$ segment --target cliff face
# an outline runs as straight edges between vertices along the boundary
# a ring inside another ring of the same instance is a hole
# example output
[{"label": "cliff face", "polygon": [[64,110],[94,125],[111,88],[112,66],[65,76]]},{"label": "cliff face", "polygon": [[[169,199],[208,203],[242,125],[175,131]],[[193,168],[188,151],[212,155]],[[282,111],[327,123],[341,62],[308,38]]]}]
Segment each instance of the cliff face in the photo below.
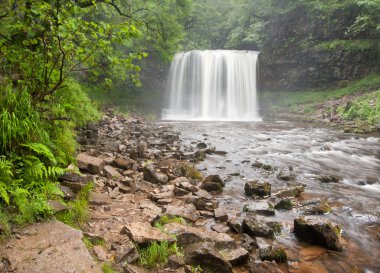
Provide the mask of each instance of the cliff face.
[{"label": "cliff face", "polygon": [[380,73],[380,42],[376,25],[372,26],[368,24],[356,29],[352,30],[355,25],[362,10],[355,6],[345,9],[338,9],[327,15],[320,11],[316,13],[305,7],[299,7],[270,19],[266,24],[265,31],[268,35],[261,51],[260,60],[260,80],[261,90],[277,91],[290,90],[299,90],[343,85],[347,81],[360,78],[371,73]]}]

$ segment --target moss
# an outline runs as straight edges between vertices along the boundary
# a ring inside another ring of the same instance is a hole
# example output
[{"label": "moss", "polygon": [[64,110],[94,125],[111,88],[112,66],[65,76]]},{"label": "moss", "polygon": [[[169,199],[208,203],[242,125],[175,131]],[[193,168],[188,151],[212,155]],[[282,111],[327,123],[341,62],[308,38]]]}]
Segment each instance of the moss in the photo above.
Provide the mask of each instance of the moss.
[{"label": "moss", "polygon": [[182,174],[188,178],[194,180],[201,180],[203,179],[203,175],[202,174],[195,166],[188,164],[181,164],[179,165],[180,171]]},{"label": "moss", "polygon": [[287,261],[287,256],[286,251],[282,248],[275,248],[273,249],[264,249],[260,250],[260,256],[261,260],[266,261],[274,261],[278,263],[286,263]]},{"label": "moss", "polygon": [[118,272],[112,264],[108,263],[104,263],[102,266],[102,269],[103,273],[116,273]]}]

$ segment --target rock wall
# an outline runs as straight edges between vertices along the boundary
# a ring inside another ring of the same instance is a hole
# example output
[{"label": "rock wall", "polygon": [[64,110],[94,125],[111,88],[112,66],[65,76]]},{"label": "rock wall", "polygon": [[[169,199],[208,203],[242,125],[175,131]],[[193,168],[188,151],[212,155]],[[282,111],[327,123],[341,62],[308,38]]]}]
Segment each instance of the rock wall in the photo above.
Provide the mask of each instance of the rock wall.
[{"label": "rock wall", "polygon": [[358,79],[371,73],[380,73],[380,42],[376,34],[369,31],[355,34],[357,36],[348,36],[347,30],[355,21],[360,10],[337,10],[329,15],[318,13],[313,13],[305,7],[299,7],[289,12],[272,18],[267,22],[265,30],[268,35],[260,54],[260,82],[261,90],[275,91],[312,89],[313,88],[324,88],[343,84],[348,81]]}]

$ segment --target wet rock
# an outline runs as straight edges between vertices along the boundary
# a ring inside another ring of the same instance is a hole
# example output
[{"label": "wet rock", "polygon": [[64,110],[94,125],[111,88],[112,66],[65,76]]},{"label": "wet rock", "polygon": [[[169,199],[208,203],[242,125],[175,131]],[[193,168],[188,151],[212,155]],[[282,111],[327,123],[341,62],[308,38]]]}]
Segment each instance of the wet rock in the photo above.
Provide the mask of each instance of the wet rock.
[{"label": "wet rock", "polygon": [[244,206],[243,211],[248,212],[253,212],[257,214],[268,216],[272,216],[276,214],[275,213],[274,206],[270,203],[266,201],[256,201]]},{"label": "wet rock", "polygon": [[198,243],[200,244],[195,244],[185,249],[185,259],[186,263],[197,266],[197,265],[201,265],[202,269],[211,270],[212,272],[225,273],[232,273],[232,266],[215,248],[213,244],[209,243]]},{"label": "wet rock", "polygon": [[301,203],[302,207],[301,210],[302,210],[304,214],[311,215],[327,214],[330,213],[331,209],[331,207],[327,201],[325,200],[312,200],[308,201]]},{"label": "wet rock", "polygon": [[204,183],[201,187],[203,189],[209,192],[211,192],[219,194],[223,192],[223,186],[221,184],[213,182],[206,182],[208,183]]},{"label": "wet rock", "polygon": [[154,242],[164,241],[173,242],[176,240],[172,237],[167,235],[157,228],[153,227],[151,227],[149,223],[145,222],[137,222],[133,223],[129,223],[121,229],[121,234],[125,234],[129,236],[133,242],[140,246],[146,246]]},{"label": "wet rock", "polygon": [[82,232],[57,221],[38,223],[27,227],[23,229],[21,234],[18,239],[11,239],[0,246],[0,255],[2,261],[7,263],[11,270],[6,272],[24,273],[25,272],[62,272],[62,268],[68,272],[85,272],[102,273],[101,269],[95,262],[82,241]]},{"label": "wet rock", "polygon": [[226,221],[228,220],[228,216],[227,211],[223,208],[218,208],[214,210],[215,218],[216,219],[220,221]]},{"label": "wet rock", "polygon": [[287,261],[287,256],[286,251],[282,248],[271,248],[267,249],[260,249],[259,254],[260,259],[263,261],[274,261],[278,263],[286,263]]},{"label": "wet rock", "polygon": [[307,216],[305,217],[299,217],[294,220],[294,231],[297,237],[307,242],[311,243],[325,246],[330,249],[335,250],[342,250],[342,246],[340,242],[341,231],[340,227],[331,223],[326,219],[318,217],[312,216]]},{"label": "wet rock", "polygon": [[108,166],[105,166],[103,171],[105,176],[110,179],[117,178],[123,177],[122,176],[116,169],[112,167],[107,165]]},{"label": "wet rock", "polygon": [[87,154],[83,153],[77,156],[77,162],[79,169],[84,170],[92,174],[100,174],[103,169],[105,165],[105,161],[103,159],[91,156]]},{"label": "wet rock", "polygon": [[296,205],[294,200],[290,199],[283,199],[277,203],[274,207],[276,210],[289,210],[294,209],[292,208]]},{"label": "wet rock", "polygon": [[322,183],[339,183],[341,179],[342,178],[336,175],[322,175],[317,179]]},{"label": "wet rock", "polygon": [[210,175],[208,176],[204,179],[202,183],[213,182],[220,184],[223,186],[225,186],[225,184],[221,177],[218,175]]},{"label": "wet rock", "polygon": [[197,148],[202,149],[206,149],[207,148],[207,144],[203,142],[201,142],[197,144]]},{"label": "wet rock", "polygon": [[262,168],[263,164],[263,163],[257,161],[255,162],[251,165],[251,166],[255,168]]},{"label": "wet rock", "polygon": [[232,218],[227,221],[227,226],[231,228],[231,230],[237,233],[241,233],[243,232],[241,223],[238,222],[236,218]]},{"label": "wet rock", "polygon": [[214,218],[215,216],[213,212],[211,211],[202,210],[200,211],[199,212],[202,217],[209,218]]},{"label": "wet rock", "polygon": [[283,273],[283,271],[279,269],[275,262],[254,262],[249,265],[249,273]]},{"label": "wet rock", "polygon": [[288,171],[282,170],[277,174],[277,176],[276,177],[281,180],[286,181],[291,181],[295,180],[296,176],[292,173]]},{"label": "wet rock", "polygon": [[246,233],[251,236],[256,237],[272,238],[274,237],[274,233],[273,229],[264,223],[256,220],[257,219],[244,219],[242,225],[242,229],[244,233]]},{"label": "wet rock", "polygon": [[165,174],[160,174],[155,171],[154,166],[150,164],[151,165],[148,165],[143,168],[144,180],[145,180],[152,183],[159,184],[164,184],[168,183],[168,176],[164,175]]},{"label": "wet rock", "polygon": [[265,223],[268,224],[266,225],[273,229],[274,233],[277,234],[281,234],[281,230],[282,226],[280,222],[272,221],[270,222]]},{"label": "wet rock", "polygon": [[282,189],[279,190],[279,191],[274,194],[276,197],[283,198],[296,197],[300,195],[304,190],[305,186],[301,185],[297,186],[293,186]]},{"label": "wet rock", "polygon": [[218,155],[223,156],[227,155],[227,152],[226,151],[216,150],[215,149],[214,154]]},{"label": "wet rock", "polygon": [[247,182],[244,189],[247,196],[260,196],[258,197],[270,196],[271,194],[271,184],[267,182],[251,181],[252,182]]}]

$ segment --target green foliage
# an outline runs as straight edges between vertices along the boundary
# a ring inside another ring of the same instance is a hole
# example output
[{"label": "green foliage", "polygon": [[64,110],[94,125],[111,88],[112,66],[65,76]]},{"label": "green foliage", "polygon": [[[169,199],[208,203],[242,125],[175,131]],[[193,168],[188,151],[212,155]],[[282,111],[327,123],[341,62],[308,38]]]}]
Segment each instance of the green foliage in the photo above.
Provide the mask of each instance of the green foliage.
[{"label": "green foliage", "polygon": [[346,107],[340,107],[340,111],[342,115],[345,119],[357,121],[364,121],[370,125],[380,125],[380,89],[378,91],[363,95],[346,105]]},{"label": "green foliage", "polygon": [[158,267],[167,263],[168,261],[169,256],[174,255],[180,255],[180,252],[175,242],[171,244],[166,241],[161,241],[163,242],[155,242],[145,248],[141,248],[139,249],[140,257],[139,263],[140,265],[145,267],[150,268]]},{"label": "green foliage", "polygon": [[315,44],[315,48],[324,50],[333,51],[339,49],[349,52],[366,51],[374,49],[377,49],[377,44],[376,40],[371,39],[367,39],[345,40],[341,40],[337,39],[339,40],[334,40],[320,43],[316,45]]},{"label": "green foliage", "polygon": [[85,224],[88,219],[89,215],[87,210],[88,204],[88,197],[94,186],[94,183],[87,183],[83,188],[76,196],[76,200],[72,202],[68,202],[69,210],[60,212],[56,214],[56,218],[66,224],[75,228],[80,228],[84,224]]}]

